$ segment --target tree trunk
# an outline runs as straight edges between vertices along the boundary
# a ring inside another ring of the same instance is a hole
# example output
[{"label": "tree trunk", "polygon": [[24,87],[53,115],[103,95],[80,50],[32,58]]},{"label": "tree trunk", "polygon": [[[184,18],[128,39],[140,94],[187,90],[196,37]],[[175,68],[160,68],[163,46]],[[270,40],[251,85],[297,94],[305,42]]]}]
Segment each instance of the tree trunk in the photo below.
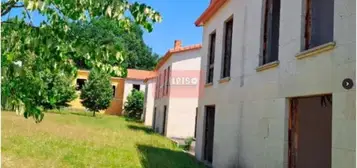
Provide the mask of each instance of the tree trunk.
[{"label": "tree trunk", "polygon": [[93,117],[95,117],[95,111],[93,111]]}]

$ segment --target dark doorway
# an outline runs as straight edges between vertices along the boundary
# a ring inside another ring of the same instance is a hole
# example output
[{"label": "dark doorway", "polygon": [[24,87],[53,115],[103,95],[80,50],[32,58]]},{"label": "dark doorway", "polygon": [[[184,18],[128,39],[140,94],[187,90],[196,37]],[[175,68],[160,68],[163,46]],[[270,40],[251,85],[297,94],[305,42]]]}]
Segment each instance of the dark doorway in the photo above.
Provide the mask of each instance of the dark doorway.
[{"label": "dark doorway", "polygon": [[322,96],[292,98],[290,101],[289,132],[289,168],[331,168],[331,158],[332,136],[332,95],[324,95]]},{"label": "dark doorway", "polygon": [[113,97],[115,97],[116,90],[116,86],[112,85],[113,93]]},{"label": "dark doorway", "polygon": [[156,115],[157,111],[156,113],[156,108],[155,106],[153,116],[153,120],[152,127],[155,132],[156,122]]},{"label": "dark doorway", "polygon": [[205,111],[205,129],[204,148],[204,160],[210,162],[208,163],[212,163],[213,157],[213,146],[214,132],[215,114],[215,106],[206,106]]},{"label": "dark doorway", "polygon": [[165,104],[163,114],[163,122],[162,131],[162,135],[166,135],[166,123],[167,111],[167,107]]},{"label": "dark doorway", "polygon": [[196,112],[195,119],[194,132],[194,138],[196,138],[197,128],[197,121],[198,111],[198,107],[196,107]]}]

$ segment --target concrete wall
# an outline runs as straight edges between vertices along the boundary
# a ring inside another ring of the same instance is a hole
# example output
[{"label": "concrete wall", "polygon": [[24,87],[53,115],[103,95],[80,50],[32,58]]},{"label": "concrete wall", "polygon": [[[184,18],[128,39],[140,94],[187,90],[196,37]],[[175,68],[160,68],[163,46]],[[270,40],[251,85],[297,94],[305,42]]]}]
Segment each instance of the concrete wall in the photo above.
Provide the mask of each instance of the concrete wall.
[{"label": "concrete wall", "polygon": [[[163,120],[164,114],[163,116],[164,111],[164,107],[166,104],[167,108],[167,119],[170,115],[170,108],[169,104],[170,100],[168,96],[165,96],[158,98],[155,99],[155,93],[154,96],[154,109],[156,106],[156,117],[154,116],[156,118],[155,121],[154,130],[161,133],[161,132],[163,128]],[[172,66],[172,65],[174,61],[172,55],[166,62],[166,63],[161,66],[157,71],[157,76],[170,66]],[[157,83],[155,83],[154,87],[155,89]],[[166,121],[167,126],[170,123]],[[152,80],[156,81],[157,79],[155,78]],[[157,92],[156,88],[155,90],[155,92]],[[173,69],[170,70],[173,71]]]},{"label": "concrete wall", "polygon": [[[168,120],[169,121],[167,137],[174,137],[179,138],[194,137],[196,109],[198,106],[198,94],[199,88],[197,87],[192,90],[180,90],[180,92],[187,92],[188,97],[183,97],[176,94],[177,92],[173,91],[179,87],[188,87],[186,86],[178,86],[172,85],[170,89],[171,94],[170,95],[170,102]],[[191,76],[191,73],[195,73],[200,74],[200,65],[201,61],[200,54],[200,50],[196,50],[190,51],[184,53],[180,53],[176,54],[173,58],[175,62],[172,64],[173,74],[181,71],[188,72],[188,76]],[[196,97],[194,92],[197,92]],[[174,77],[177,75],[173,75]]]},{"label": "concrete wall", "polygon": [[127,97],[131,92],[133,88],[133,84],[139,84],[140,86],[140,91],[145,92],[145,85],[143,80],[127,79],[125,79],[123,100],[123,104],[122,108],[124,109],[124,106],[127,99]]},{"label": "concrete wall", "polygon": [[[205,88],[201,93],[205,95],[199,98],[199,102],[196,147],[196,158],[203,159],[203,126],[204,106],[214,104],[216,109],[213,155],[213,166],[218,168],[245,167],[243,168],[260,167],[282,168],[287,167],[288,159],[287,155],[288,149],[288,97],[312,95],[327,93],[332,93],[333,100],[332,125],[332,168],[347,167],[355,167],[355,90],[355,86],[350,90],[344,89],[341,85],[343,79],[348,78],[355,80],[356,71],[355,32],[356,17],[355,12],[356,0],[334,0],[334,39],[336,46],[333,50],[299,60],[294,56],[300,52],[302,40],[302,0],[295,0],[281,1],[279,52],[279,59],[280,63],[277,67],[259,72],[255,71],[259,63],[260,40],[262,17],[262,1],[236,0],[230,0],[204,26],[201,64],[202,70],[206,71],[209,34],[216,30],[216,43],[214,75],[213,85]],[[223,31],[224,21],[233,15],[234,19],[231,73],[231,81],[224,83],[218,83],[221,67]]]},{"label": "concrete wall", "polygon": [[[184,97],[178,96],[175,92],[177,88],[183,86],[176,86],[171,84],[169,92],[169,95],[155,100],[154,107],[156,107],[157,111],[156,126],[157,130],[161,131],[163,126],[163,118],[164,106],[167,105],[167,117],[166,136],[171,137],[179,138],[194,137],[194,128],[195,122],[196,108],[198,104],[198,93],[196,97]],[[200,66],[200,50],[194,50],[175,54],[157,71],[159,72],[163,71],[169,66],[171,66],[171,71],[172,75],[178,72],[181,74],[181,72],[187,72],[192,73],[192,71],[198,71],[199,74]],[[197,86],[196,92],[198,92],[198,88]],[[183,75],[186,73],[182,73]]]},{"label": "concrete wall", "polygon": [[154,104],[155,94],[154,96],[155,90],[155,80],[153,79],[149,79],[145,84],[145,89],[144,106],[144,124],[147,126],[152,126],[153,122],[153,118]]}]

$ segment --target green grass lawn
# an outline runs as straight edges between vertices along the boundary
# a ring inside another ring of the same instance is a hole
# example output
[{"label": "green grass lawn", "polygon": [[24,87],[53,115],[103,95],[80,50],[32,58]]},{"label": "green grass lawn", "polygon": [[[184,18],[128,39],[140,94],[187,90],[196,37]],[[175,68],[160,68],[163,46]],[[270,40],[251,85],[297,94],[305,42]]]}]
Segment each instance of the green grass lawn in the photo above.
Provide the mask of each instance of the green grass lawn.
[{"label": "green grass lawn", "polygon": [[71,167],[75,168],[84,167],[91,167],[95,168],[102,167],[129,168],[135,168],[139,167],[148,168],[174,168],[179,167],[186,168],[205,167],[197,162],[195,158],[183,152],[178,148],[169,140],[153,132],[149,129],[140,124],[126,121],[124,118],[113,116],[101,116],[99,115],[95,118],[88,116],[78,115],[67,113],[58,114],[50,113],[46,113],[44,119],[41,123],[37,124],[31,119],[25,119],[21,116],[16,115],[14,112],[2,112],[2,134],[1,138],[2,142],[1,150],[2,154],[2,167],[19,167],[23,168],[28,167],[42,167],[46,168]]}]

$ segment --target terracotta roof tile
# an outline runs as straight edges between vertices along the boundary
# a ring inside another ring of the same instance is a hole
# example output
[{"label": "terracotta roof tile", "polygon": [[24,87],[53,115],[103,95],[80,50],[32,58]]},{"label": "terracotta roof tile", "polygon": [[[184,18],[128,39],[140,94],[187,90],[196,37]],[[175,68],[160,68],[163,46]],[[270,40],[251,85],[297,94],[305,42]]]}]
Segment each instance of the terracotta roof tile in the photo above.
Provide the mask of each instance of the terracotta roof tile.
[{"label": "terracotta roof tile", "polygon": [[149,77],[155,76],[156,72],[152,71],[141,70],[133,69],[128,69],[128,73],[126,79],[131,79],[144,80]]}]

